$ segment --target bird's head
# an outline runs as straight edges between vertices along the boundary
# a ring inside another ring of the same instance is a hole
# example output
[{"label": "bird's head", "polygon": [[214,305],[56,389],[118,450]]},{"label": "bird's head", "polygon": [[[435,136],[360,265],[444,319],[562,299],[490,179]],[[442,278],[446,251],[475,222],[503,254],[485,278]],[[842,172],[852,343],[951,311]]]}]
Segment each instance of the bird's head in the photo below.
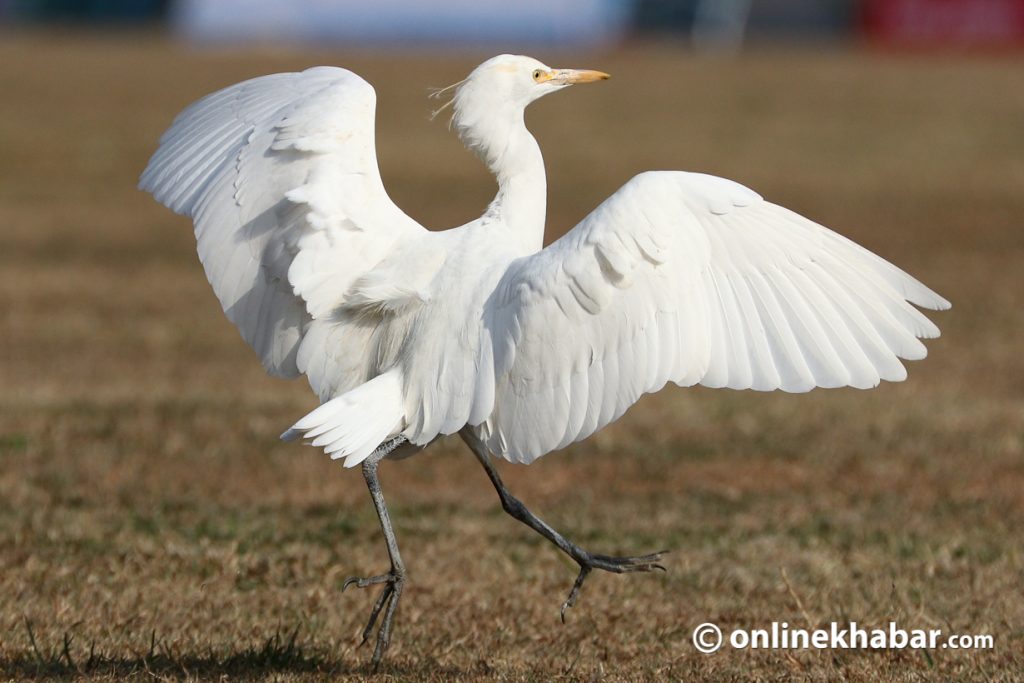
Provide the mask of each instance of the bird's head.
[{"label": "bird's head", "polygon": [[608,79],[609,75],[600,71],[573,69],[554,69],[531,57],[503,54],[492,58],[479,65],[459,86],[454,101],[456,119],[479,103],[496,109],[509,107],[521,110],[538,98],[577,83],[585,83]]},{"label": "bird's head", "polygon": [[552,68],[531,57],[505,54],[494,57],[477,66],[465,80],[458,84],[452,103],[454,108],[452,124],[464,142],[487,160],[498,150],[493,149],[507,133],[506,129],[522,123],[524,110],[534,100],[574,84],[593,82],[609,78],[609,74],[592,70]]}]

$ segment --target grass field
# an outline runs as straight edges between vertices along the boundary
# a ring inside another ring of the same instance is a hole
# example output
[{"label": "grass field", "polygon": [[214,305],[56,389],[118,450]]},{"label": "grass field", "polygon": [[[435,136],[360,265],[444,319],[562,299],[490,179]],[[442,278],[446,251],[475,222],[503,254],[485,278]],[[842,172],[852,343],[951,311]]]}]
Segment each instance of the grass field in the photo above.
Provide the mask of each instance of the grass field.
[{"label": "grass field", "polygon": [[[451,440],[412,460],[384,464],[380,473],[411,577],[381,677],[397,680],[890,679],[1017,680],[1024,668],[1024,101],[1019,57],[963,58],[842,52],[758,51],[734,61],[701,61],[664,47],[637,47],[608,54],[537,54],[553,64],[606,69],[614,80],[547,99],[528,115],[548,162],[550,235],[563,232],[637,171],[654,168],[700,170],[735,178],[777,201],[828,224],[899,264],[954,301],[953,311],[933,316],[944,332],[904,384],[794,396],[676,388],[642,400],[624,419],[588,440],[528,467],[502,467],[511,489],[552,524],[596,552],[632,553],[671,548],[665,575],[592,576],[564,626],[557,616],[576,569],[541,539],[503,514],[486,478],[462,443]],[[221,312],[200,268],[188,224],[134,189],[136,177],[174,113],[201,94],[249,76],[321,63],[348,65],[377,85],[381,171],[395,201],[429,227],[450,227],[477,216],[491,198],[494,182],[439,121],[430,124],[426,89],[457,81],[484,56],[185,49],[154,35],[5,35],[0,49],[0,678],[353,679],[368,675],[369,650],[355,647],[373,595],[340,589],[346,575],[384,570],[387,555],[360,475],[275,436],[316,403],[305,385],[269,379]],[[848,621],[995,636],[992,651],[723,651],[703,656],[689,642],[693,626],[711,620],[727,631],[784,621],[806,628]]]}]

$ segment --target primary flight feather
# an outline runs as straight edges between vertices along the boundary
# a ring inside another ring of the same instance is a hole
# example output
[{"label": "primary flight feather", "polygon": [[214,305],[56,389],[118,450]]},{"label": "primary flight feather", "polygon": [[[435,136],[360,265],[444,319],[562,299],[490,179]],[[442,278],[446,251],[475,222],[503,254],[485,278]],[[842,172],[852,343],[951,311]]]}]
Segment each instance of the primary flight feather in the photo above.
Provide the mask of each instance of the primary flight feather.
[{"label": "primary flight feather", "polygon": [[275,376],[305,375],[322,403],[282,436],[306,439],[350,467],[361,464],[388,543],[391,571],[352,582],[362,586],[384,584],[363,636],[368,640],[379,617],[374,663],[386,649],[405,573],[377,479],[377,464],[383,457],[410,455],[443,435],[460,433],[489,473],[506,511],[541,533],[578,562],[582,570],[562,611],[573,604],[590,569],[627,572],[657,569],[660,555],[618,558],[589,553],[552,530],[506,491],[489,456],[525,463],[586,437],[620,417],[638,398],[667,384],[802,392],[817,387],[867,387],[907,377],[902,361],[926,356],[921,339],[939,336],[938,328],[916,308],[947,309],[949,302],[895,266],[843,237],[731,181],[693,172],[649,172],[634,177],[562,238],[543,249],[546,185],[542,155],[522,116],[529,102],[573,84],[604,80],[603,72],[551,68],[529,57],[502,55],[479,65],[455,91],[452,122],[459,135],[498,178],[498,194],[480,219],[450,230],[430,233],[394,205],[381,182],[374,146],[375,93],[369,84],[345,68],[324,67],[251,79],[201,99],[178,115],[143,174],[139,187],[194,222],[200,259],[226,314]]}]

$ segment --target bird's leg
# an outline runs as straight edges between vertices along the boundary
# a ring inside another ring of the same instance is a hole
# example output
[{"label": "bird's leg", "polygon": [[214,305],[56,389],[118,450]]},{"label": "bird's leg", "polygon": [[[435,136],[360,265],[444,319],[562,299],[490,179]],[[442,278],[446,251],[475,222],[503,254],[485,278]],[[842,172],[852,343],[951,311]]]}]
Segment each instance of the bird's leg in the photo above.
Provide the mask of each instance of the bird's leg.
[{"label": "bird's leg", "polygon": [[351,585],[362,588],[384,583],[384,588],[373,607],[360,644],[367,642],[382,611],[384,615],[377,633],[376,644],[372,659],[374,669],[378,666],[390,642],[390,633],[395,612],[404,587],[406,574],[388,512],[380,486],[377,473],[379,462],[405,440],[401,436],[383,445],[362,463],[363,474],[381,524],[392,568],[388,573],[364,578],[356,577],[348,578],[343,585],[343,591]]},{"label": "bird's leg", "polygon": [[569,594],[560,611],[561,618],[564,623],[566,610],[575,604],[583,584],[592,569],[599,569],[614,573],[648,572],[655,570],[666,570],[659,562],[667,549],[646,555],[627,557],[610,556],[591,553],[570,541],[527,509],[525,505],[509,493],[490,459],[490,455],[485,445],[468,428],[461,431],[460,435],[471,449],[485,470],[500,498],[504,511],[537,532],[573,559],[580,567],[580,571]]}]

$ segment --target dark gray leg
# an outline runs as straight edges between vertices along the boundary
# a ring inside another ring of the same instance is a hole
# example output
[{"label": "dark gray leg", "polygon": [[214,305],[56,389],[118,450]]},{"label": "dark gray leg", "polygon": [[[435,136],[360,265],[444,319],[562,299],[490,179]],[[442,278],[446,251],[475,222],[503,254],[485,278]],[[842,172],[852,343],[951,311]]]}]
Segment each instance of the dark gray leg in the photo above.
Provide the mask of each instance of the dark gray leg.
[{"label": "dark gray leg", "polygon": [[390,642],[390,633],[396,609],[404,587],[406,572],[401,558],[389,515],[382,493],[377,474],[378,463],[405,440],[400,438],[383,445],[362,463],[363,474],[381,524],[391,564],[391,570],[385,574],[363,578],[357,577],[348,578],[343,585],[343,591],[352,585],[362,588],[384,583],[384,589],[373,606],[367,625],[364,630],[361,644],[368,641],[379,616],[384,610],[384,616],[377,634],[376,644],[372,660],[374,668],[378,666]]},{"label": "dark gray leg", "polygon": [[560,613],[564,623],[566,610],[575,604],[584,581],[594,568],[614,573],[649,572],[655,570],[665,571],[665,567],[658,563],[667,550],[641,556],[629,557],[617,557],[590,553],[567,539],[531,512],[506,489],[496,469],[490,461],[490,455],[486,447],[469,428],[465,428],[459,434],[471,449],[487,473],[499,496],[504,510],[513,517],[533,529],[556,546],[574,560],[580,567],[580,572],[567,599],[563,604]]}]

